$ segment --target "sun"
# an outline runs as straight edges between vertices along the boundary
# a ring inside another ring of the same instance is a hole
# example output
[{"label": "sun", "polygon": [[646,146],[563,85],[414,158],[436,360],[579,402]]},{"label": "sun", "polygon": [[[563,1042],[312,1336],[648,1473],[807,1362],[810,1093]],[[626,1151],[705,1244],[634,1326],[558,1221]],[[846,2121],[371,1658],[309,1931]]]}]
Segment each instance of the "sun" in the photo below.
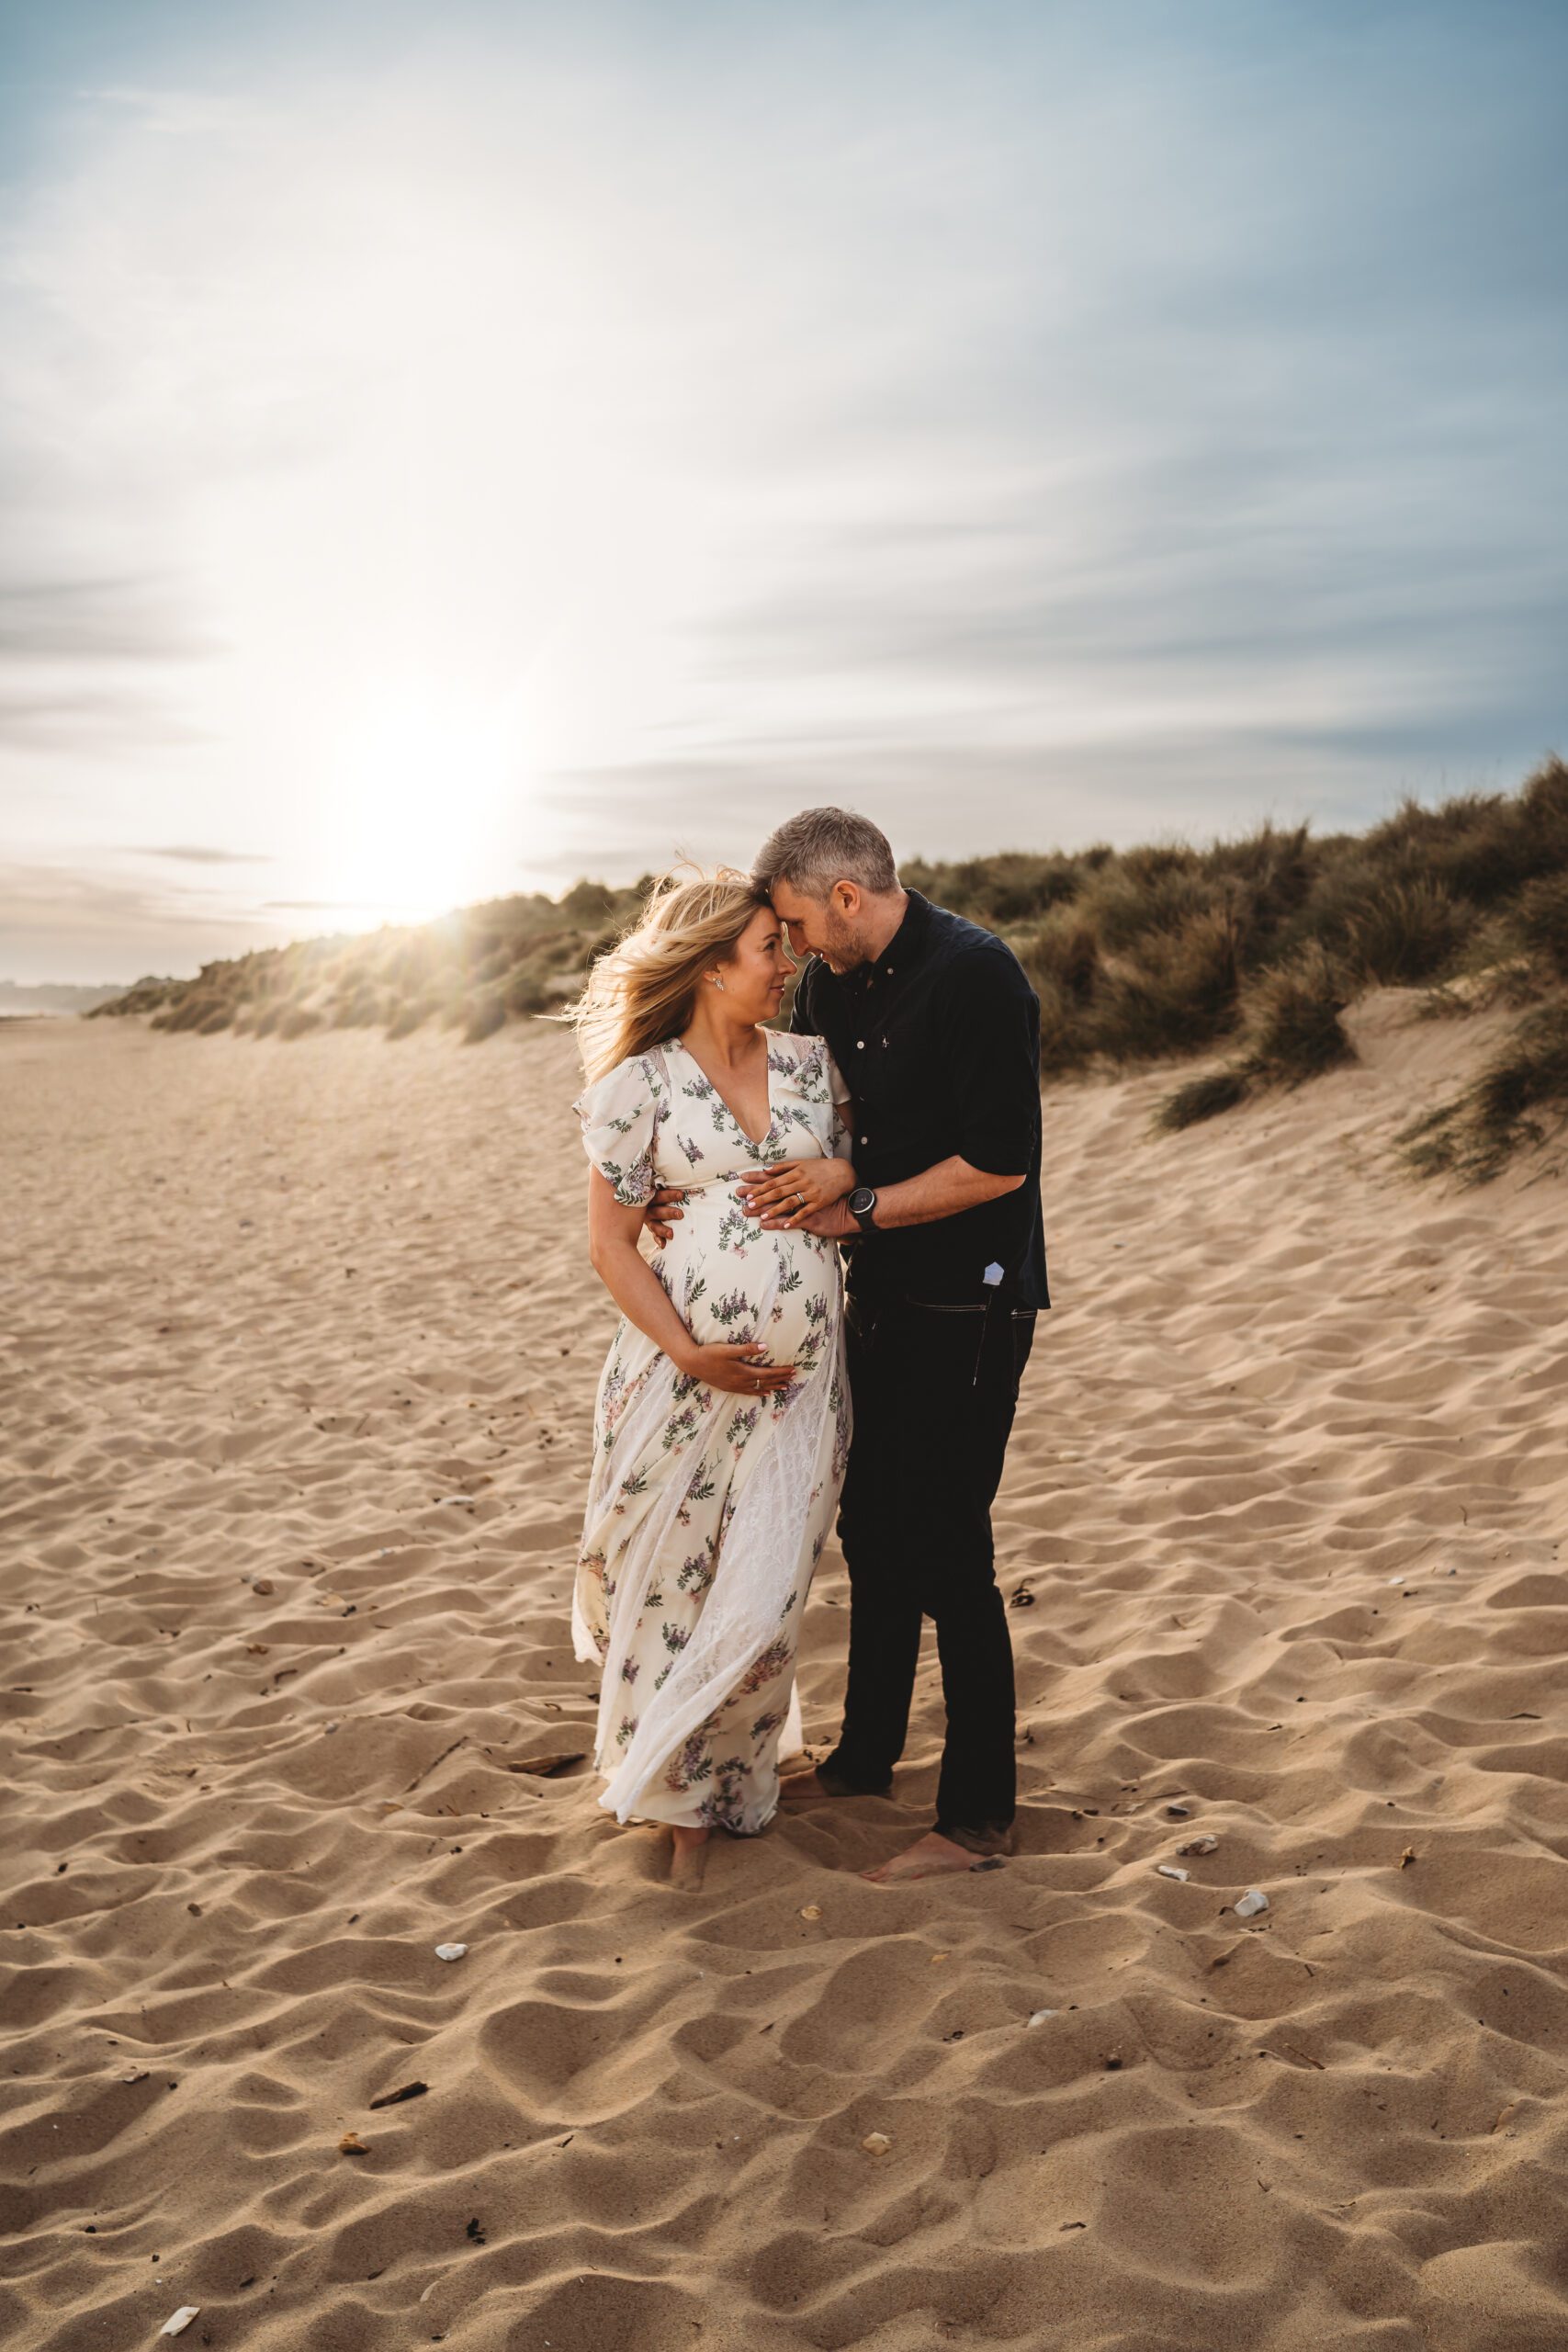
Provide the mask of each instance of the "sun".
[{"label": "sun", "polygon": [[325,779],[318,827],[317,890],[322,901],[344,910],[344,928],[421,921],[498,892],[523,770],[518,716],[513,696],[481,704],[426,684],[390,689],[361,707],[344,723]]}]

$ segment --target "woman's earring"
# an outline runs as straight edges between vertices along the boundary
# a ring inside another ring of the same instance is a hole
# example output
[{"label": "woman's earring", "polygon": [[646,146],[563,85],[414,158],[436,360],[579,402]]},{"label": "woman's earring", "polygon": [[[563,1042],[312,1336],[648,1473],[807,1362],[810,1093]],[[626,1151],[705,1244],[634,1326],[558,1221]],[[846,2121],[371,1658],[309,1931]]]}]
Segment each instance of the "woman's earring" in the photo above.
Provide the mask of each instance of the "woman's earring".
[{"label": "woman's earring", "polygon": [[715,972],[709,976],[715,985],[722,991],[725,984],[720,974]]}]

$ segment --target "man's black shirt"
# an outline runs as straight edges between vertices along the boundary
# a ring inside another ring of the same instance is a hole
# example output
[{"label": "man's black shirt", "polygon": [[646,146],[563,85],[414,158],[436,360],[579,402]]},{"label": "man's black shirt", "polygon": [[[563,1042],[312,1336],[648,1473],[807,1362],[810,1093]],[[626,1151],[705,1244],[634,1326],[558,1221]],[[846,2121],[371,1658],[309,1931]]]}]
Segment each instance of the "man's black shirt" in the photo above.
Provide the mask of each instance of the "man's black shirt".
[{"label": "man's black shirt", "polygon": [[909,890],[904,921],[879,957],[852,972],[835,975],[819,956],[803,967],[794,1001],[792,1028],[825,1037],[853,1097],[854,1131],[851,1148],[859,1182],[880,1188],[910,1178],[955,1155],[988,1174],[1024,1174],[1024,1184],[994,1200],[929,1223],[874,1232],[850,1250],[850,1283],[855,1293],[897,1293],[934,1303],[984,1303],[991,1295],[983,1276],[993,1263],[1003,1268],[1003,1295],[1017,1307],[1049,1306],[1040,1187],[1042,1130],[1038,1001],[1013,953],[995,935]]}]

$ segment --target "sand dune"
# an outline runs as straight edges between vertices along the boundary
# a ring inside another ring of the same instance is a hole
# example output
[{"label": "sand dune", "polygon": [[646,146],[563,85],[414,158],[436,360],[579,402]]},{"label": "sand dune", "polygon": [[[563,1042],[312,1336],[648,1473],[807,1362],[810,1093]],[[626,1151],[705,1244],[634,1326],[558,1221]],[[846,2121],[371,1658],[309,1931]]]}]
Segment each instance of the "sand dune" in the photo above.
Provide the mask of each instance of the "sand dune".
[{"label": "sand dune", "polygon": [[[1414,1188],[1393,1171],[1387,1141],[1485,1042],[1486,1022],[1418,1027],[1385,995],[1357,1008],[1359,1065],[1183,1136],[1147,1138],[1165,1072],[1048,1095],[1045,1181],[1056,1306],[1035,1349],[998,1522],[1020,1659],[1023,1850],[994,1874],[883,1890],[854,1876],[930,1817],[941,1722],[930,1659],[896,1802],[856,1801],[716,1846],[699,1894],[668,1888],[659,1838],[597,1815],[582,1764],[593,1708],[565,1624],[593,1384],[613,1317],[585,1265],[568,1041],[509,1031],[479,1046],[336,1031],[288,1044],[152,1035],[142,1023],[11,1023],[0,1030],[0,1164],[7,1205],[4,1345],[5,2075],[0,2335],[17,2352],[121,2352],[197,2304],[184,2344],[355,2352],[441,2340],[469,2352],[771,2352],[1002,2344],[1066,2352],[1547,2352],[1568,2342],[1568,1603],[1558,1556],[1568,1512],[1568,1366],[1562,1338],[1568,1187],[1550,1159],[1477,1193]],[[808,1730],[835,1727],[847,1595],[831,1551],[812,1593],[801,1679]],[[1155,1869],[1203,1832],[1221,1841],[1177,1883]],[[1251,1885],[1271,1906],[1248,1923],[1229,1907]]]}]

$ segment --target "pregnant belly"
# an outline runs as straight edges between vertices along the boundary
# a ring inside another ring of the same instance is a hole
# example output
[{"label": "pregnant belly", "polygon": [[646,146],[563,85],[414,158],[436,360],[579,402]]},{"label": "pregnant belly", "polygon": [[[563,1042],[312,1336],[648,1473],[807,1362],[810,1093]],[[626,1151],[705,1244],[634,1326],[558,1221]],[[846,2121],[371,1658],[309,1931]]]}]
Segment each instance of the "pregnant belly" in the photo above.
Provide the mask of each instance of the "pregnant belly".
[{"label": "pregnant belly", "polygon": [[734,1187],[711,1185],[686,1193],[682,1216],[656,1262],[679,1313],[701,1343],[751,1340],[764,1346],[772,1362],[809,1366],[818,1359],[837,1316],[841,1283],[836,1245],[799,1231],[766,1233],[740,1211]]}]

